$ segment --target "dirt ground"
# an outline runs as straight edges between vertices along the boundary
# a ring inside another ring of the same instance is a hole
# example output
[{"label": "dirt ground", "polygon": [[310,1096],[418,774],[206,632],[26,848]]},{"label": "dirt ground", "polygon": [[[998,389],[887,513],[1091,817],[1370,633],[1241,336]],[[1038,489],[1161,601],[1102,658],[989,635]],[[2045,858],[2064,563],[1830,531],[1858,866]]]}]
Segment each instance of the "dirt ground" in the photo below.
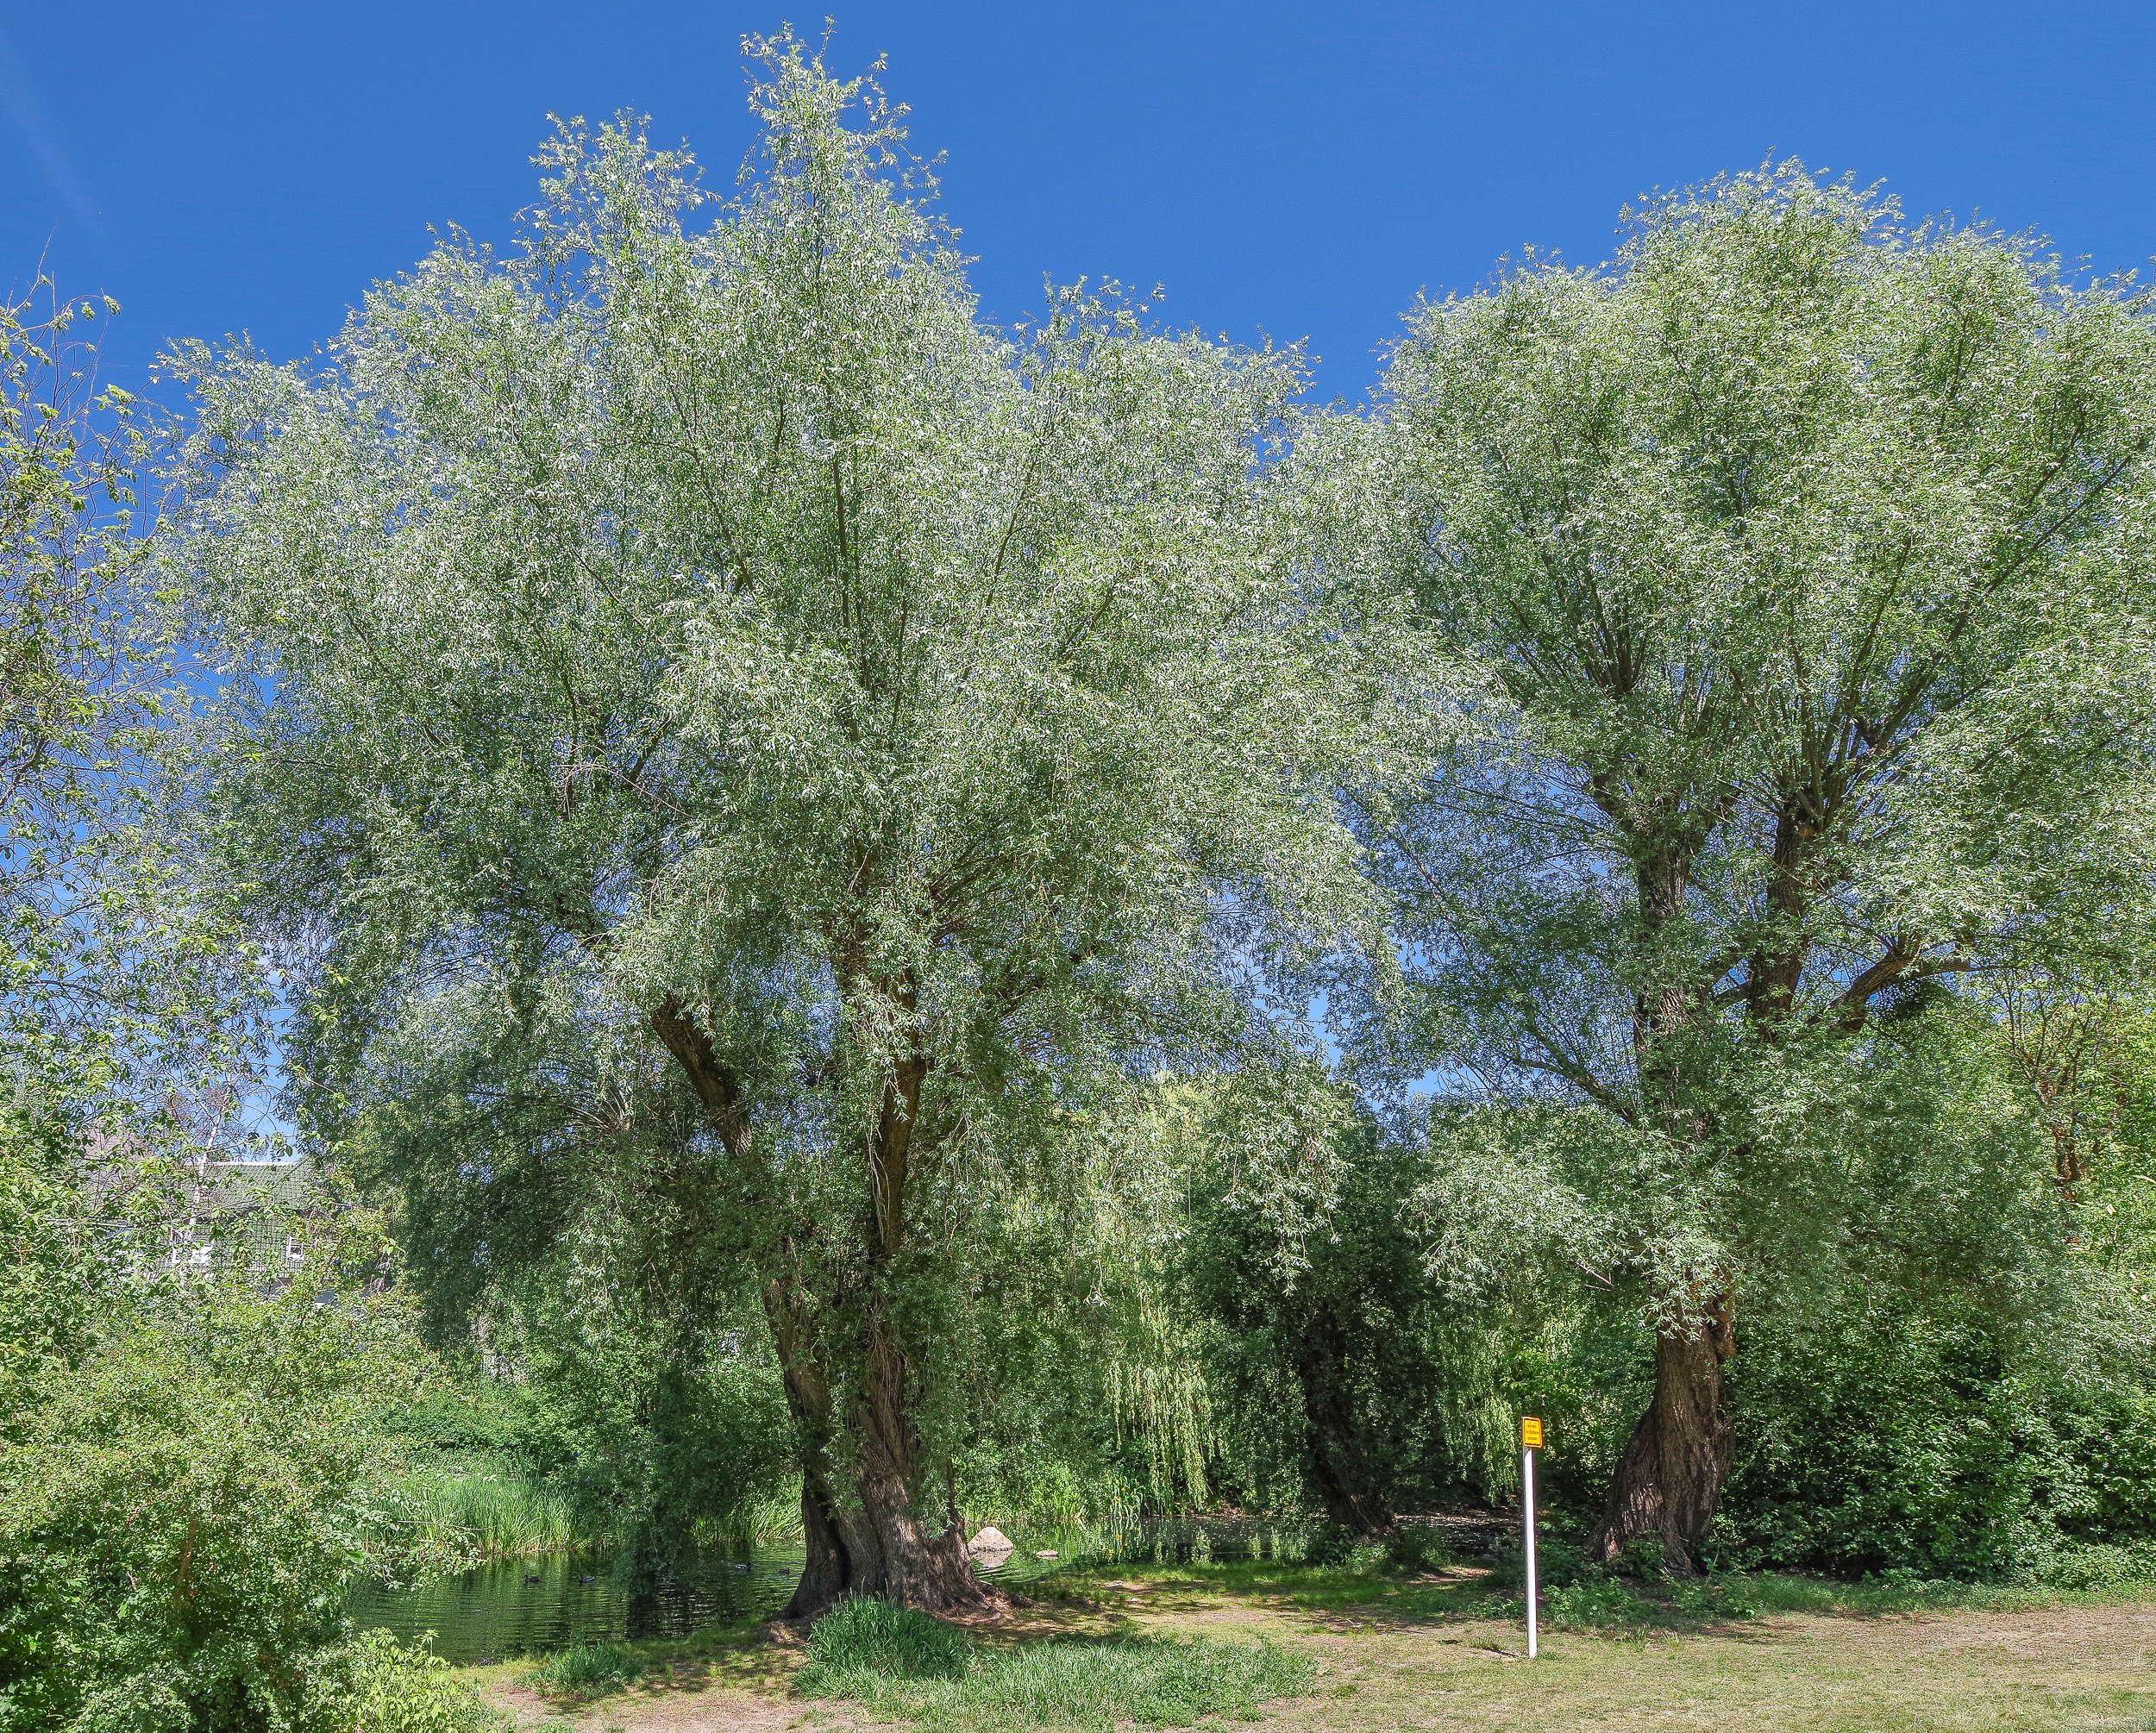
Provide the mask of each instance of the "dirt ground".
[{"label": "dirt ground", "polygon": [[[2156,1729],[2156,1602],[2007,1612],[1962,1611],[1862,1617],[1791,1613],[1677,1634],[1550,1633],[1530,1664],[1518,1628],[1474,1619],[1417,1617],[1382,1605],[1313,1610],[1225,1593],[1210,1584],[1094,1581],[1061,1606],[1022,1614],[990,1638],[1057,1629],[1267,1638],[1309,1655],[1319,1667],[1311,1694],[1267,1705],[1261,1725],[1308,1733],[1393,1733],[1393,1730],[1479,1730],[1481,1733],[1564,1733],[1586,1728],[1629,1733],[2040,1733]],[[749,1637],[675,1666],[665,1678],[584,1705],[548,1702],[521,1683],[517,1669],[489,1669],[489,1694],[536,1733],[755,1733],[871,1727],[843,1705],[805,1701],[787,1694],[799,1647],[781,1635]]]}]

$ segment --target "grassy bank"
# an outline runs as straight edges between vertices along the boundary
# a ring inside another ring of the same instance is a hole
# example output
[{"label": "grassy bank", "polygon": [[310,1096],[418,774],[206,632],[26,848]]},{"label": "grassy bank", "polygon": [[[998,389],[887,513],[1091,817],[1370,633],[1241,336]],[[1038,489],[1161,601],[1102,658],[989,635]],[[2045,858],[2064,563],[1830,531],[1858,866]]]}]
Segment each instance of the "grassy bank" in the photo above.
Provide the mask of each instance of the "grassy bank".
[{"label": "grassy bank", "polygon": [[1311,1660],[1264,1642],[1225,1642],[1200,1636],[1054,1635],[1020,1643],[993,1644],[937,1620],[872,1599],[843,1604],[818,1624],[809,1639],[809,1658],[793,1676],[793,1689],[803,1697],[858,1702],[878,1718],[907,1721],[939,1733],[990,1733],[1016,1726],[1188,1725],[1207,1715],[1228,1713],[1250,1718],[1260,1704],[1307,1690],[1315,1669]]},{"label": "grassy bank", "polygon": [[747,1627],[667,1643],[603,1645],[536,1678],[527,1662],[478,1674],[525,1726],[654,1733],[686,1725],[907,1725],[948,1730],[1169,1726],[1244,1717],[1305,1733],[1390,1733],[1390,1729],[1777,1733],[2087,1733],[2156,1724],[2156,1680],[2144,1658],[2156,1641],[2156,1592],[2128,1586],[2080,1591],[1755,1575],[1698,1587],[1605,1583],[1551,1608],[1541,1660],[1525,1662],[1516,1592],[1471,1563],[1403,1570],[1357,1561],[1331,1567],[1257,1561],[1080,1568],[1028,1586],[1031,1605],[969,1630],[844,1628],[805,1649]]}]

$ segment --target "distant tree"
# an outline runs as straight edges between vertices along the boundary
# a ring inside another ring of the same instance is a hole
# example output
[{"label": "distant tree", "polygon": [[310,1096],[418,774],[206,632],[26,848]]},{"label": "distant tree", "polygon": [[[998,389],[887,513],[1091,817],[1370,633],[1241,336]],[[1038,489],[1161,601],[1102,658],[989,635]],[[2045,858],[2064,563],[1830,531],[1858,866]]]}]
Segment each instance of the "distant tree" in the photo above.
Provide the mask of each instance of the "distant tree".
[{"label": "distant tree", "polygon": [[1338,523],[1382,526],[1340,563],[1400,574],[1434,631],[1486,673],[1486,743],[1457,754],[1411,812],[1369,815],[1370,839],[1401,899],[1438,1054],[1501,1095],[1554,1097],[1589,1110],[1555,1120],[1558,1164],[1616,1224],[1605,1276],[1636,1294],[1656,1326],[1655,1393],[1619,1466],[1594,1548],[1608,1560],[1644,1538],[1693,1568],[1732,1456],[1722,1390],[1748,1274],[1771,1256],[1787,1267],[1839,1229],[1834,1139],[1812,1135],[1807,1104],[1846,1093],[1877,1017],[2020,954],[2039,915],[2141,920],[2149,869],[2151,441],[2156,435],[2156,329],[2140,291],[2070,285],[2033,246],[1980,228],[1903,225],[1890,202],[1784,165],[1654,201],[1638,212],[1614,264],[1584,271],[1530,260],[1484,293],[1419,309],[1388,371],[1381,414],[1336,430],[1318,468]]},{"label": "distant tree", "polygon": [[[311,1017],[298,1043],[312,1123],[327,1137],[367,1106],[432,1103],[479,1161],[517,1160],[539,1186],[657,1089],[693,1110],[693,1144],[768,1318],[799,1444],[808,1560],[791,1611],[811,1615],[849,1592],[947,1607],[978,1601],[950,1490],[954,1435],[936,1418],[978,1214],[1100,1082],[1202,1047],[1238,1020],[1214,962],[1294,930],[1335,932],[1355,910],[1351,848],[1323,796],[1343,691],[1314,681],[1284,579],[1265,555],[1257,497],[1269,441],[1301,378],[1295,358],[1154,335],[1116,297],[1069,291],[1014,337],[983,325],[893,110],[784,37],[758,46],[763,160],[711,222],[685,156],[649,150],[636,127],[565,128],[546,150],[545,197],[506,261],[459,240],[374,293],[318,365],[279,369],[245,353],[186,355],[203,407],[173,547],[234,662],[213,816],[231,845],[226,872],[277,931]],[[458,1087],[409,1091],[414,1061]]]}]

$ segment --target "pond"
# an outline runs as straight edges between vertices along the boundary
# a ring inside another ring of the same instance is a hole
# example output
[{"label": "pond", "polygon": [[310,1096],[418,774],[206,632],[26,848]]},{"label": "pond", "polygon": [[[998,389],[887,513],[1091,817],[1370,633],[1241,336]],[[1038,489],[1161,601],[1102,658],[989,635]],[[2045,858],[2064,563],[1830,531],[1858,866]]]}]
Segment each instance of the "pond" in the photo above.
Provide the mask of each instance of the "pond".
[{"label": "pond", "polygon": [[[704,1625],[774,1617],[791,1594],[804,1556],[797,1542],[699,1548],[660,1567],[639,1567],[623,1554],[571,1553],[498,1562],[404,1590],[363,1583],[353,1593],[348,1610],[360,1629],[383,1628],[410,1642],[433,1631],[436,1653],[458,1664],[481,1663],[595,1641],[683,1636]],[[1097,1528],[1014,1531],[1015,1549],[1006,1561],[981,1567],[981,1575],[1014,1586],[1072,1565],[1124,1561],[1166,1562],[1300,1555],[1310,1532],[1304,1523],[1237,1517],[1150,1520]]]}]

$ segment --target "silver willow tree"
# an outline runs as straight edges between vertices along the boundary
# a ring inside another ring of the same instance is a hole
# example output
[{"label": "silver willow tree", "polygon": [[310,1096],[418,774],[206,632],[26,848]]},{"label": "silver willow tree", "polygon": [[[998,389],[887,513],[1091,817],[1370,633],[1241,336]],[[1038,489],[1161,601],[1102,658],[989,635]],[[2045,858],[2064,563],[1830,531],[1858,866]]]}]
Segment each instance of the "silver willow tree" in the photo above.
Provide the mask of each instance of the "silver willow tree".
[{"label": "silver willow tree", "polygon": [[1622,1455],[1595,1547],[1602,1558],[1658,1540],[1674,1569],[1694,1569],[1731,1456],[1724,1381],[1745,1272],[1851,1234],[1818,1104],[1855,1089],[1877,1014],[2043,945],[2046,925],[2142,905],[2147,871],[2156,328],[2131,286],[2072,286],[2032,247],[1981,229],[1903,226],[1889,202],[1787,165],[1649,203],[1611,266],[1578,271],[1530,260],[1485,292],[1419,310],[1391,364],[1379,413],[1335,432],[1333,497],[1385,529],[1382,557],[1439,629],[1489,673],[1495,737],[1457,757],[1413,812],[1371,821],[1447,1041],[1502,1093],[1572,1104],[1554,1118],[1552,1178],[1596,1195],[1610,1249],[1601,1274],[1637,1293],[1656,1327],[1653,1398]]},{"label": "silver willow tree", "polygon": [[1117,297],[1069,291],[1014,335],[984,325],[898,121],[870,79],[842,82],[789,35],[755,45],[762,147],[727,201],[701,193],[685,155],[649,150],[637,126],[565,127],[544,153],[544,197],[505,259],[456,238],[367,302],[317,364],[275,368],[242,353],[181,356],[201,402],[172,545],[233,672],[208,811],[309,1002],[308,1099],[327,1134],[370,1106],[399,1111],[400,1053],[457,1051],[474,1158],[527,1079],[592,1079],[582,1130],[527,1152],[535,1185],[660,1086],[688,1101],[769,1323],[799,1442],[807,1560],[793,1614],[856,1592],[949,1607],[983,1598],[964,1554],[936,1392],[953,1379],[939,1323],[969,1278],[967,1229],[996,1178],[1044,1157],[1049,1128],[1104,1080],[1169,1061],[1236,1020],[1217,960],[1264,933],[1334,930],[1354,903],[1353,848],[1323,795],[1339,688],[1313,682],[1291,593],[1260,532],[1268,448],[1300,377],[1297,358],[1155,335]]}]

